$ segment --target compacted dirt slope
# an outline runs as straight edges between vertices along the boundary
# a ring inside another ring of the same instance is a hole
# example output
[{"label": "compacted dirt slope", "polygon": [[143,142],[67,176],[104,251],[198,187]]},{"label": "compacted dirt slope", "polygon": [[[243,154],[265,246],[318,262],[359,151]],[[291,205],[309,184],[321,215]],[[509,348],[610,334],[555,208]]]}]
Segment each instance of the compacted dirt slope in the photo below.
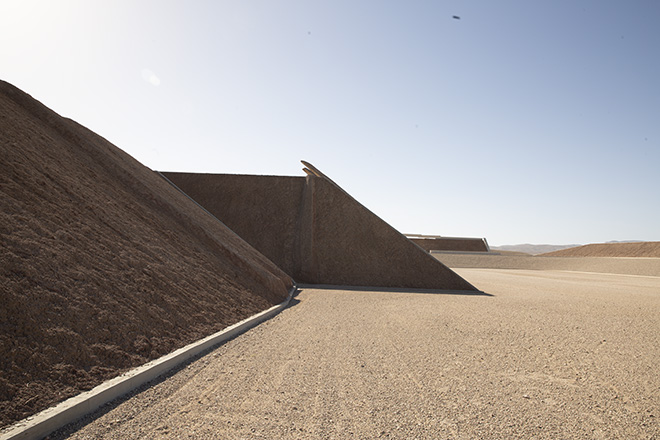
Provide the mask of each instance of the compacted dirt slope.
[{"label": "compacted dirt slope", "polygon": [[590,257],[631,257],[660,258],[660,242],[635,242],[631,243],[612,243],[590,244],[543,254],[543,256],[563,256]]},{"label": "compacted dirt slope", "polygon": [[16,421],[129,369],[217,331],[284,300],[293,281],[279,268],[177,191],[156,174],[102,138],[74,122],[61,117],[7,82],[0,83],[0,426]]}]

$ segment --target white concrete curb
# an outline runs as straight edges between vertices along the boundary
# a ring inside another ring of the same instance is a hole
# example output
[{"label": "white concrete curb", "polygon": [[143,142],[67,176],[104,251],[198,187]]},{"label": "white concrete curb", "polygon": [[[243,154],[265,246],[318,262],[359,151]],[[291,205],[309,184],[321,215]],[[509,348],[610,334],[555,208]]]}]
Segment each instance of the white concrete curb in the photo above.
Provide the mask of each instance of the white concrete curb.
[{"label": "white concrete curb", "polygon": [[0,440],[41,439],[60,428],[83,417],[109,402],[127,393],[165,373],[205,350],[237,336],[264,321],[274,316],[287,307],[297,287],[295,283],[290,291],[287,299],[281,303],[205,338],[190,344],[160,358],[147,363],[100,385],[89,391],[82,393],[43,411],[18,422],[0,431]]}]

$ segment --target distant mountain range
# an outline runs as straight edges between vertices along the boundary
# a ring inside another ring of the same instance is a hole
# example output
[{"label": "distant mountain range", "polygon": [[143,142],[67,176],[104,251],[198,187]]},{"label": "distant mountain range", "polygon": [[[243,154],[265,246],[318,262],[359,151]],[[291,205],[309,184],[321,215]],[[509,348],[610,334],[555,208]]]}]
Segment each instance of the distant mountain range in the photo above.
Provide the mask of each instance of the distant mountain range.
[{"label": "distant mountain range", "polygon": [[570,248],[580,246],[582,245],[578,244],[554,245],[548,244],[531,244],[528,243],[524,244],[511,245],[495,246],[490,246],[491,250],[497,251],[521,252],[533,255],[541,254]]},{"label": "distant mountain range", "polygon": [[[550,244],[532,244],[526,243],[526,244],[491,246],[491,250],[496,251],[519,252],[525,253],[533,255],[537,255],[572,248],[582,246],[581,244],[552,245]],[[609,244],[616,243],[635,243],[642,242],[639,240],[626,240],[618,241],[614,240],[605,242]]]}]

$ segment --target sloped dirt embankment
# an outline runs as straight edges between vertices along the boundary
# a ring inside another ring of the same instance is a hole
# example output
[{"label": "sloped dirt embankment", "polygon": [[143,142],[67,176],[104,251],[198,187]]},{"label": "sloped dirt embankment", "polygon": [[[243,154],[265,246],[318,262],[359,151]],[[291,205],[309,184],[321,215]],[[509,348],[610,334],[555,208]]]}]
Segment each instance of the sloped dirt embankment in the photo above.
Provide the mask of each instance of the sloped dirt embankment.
[{"label": "sloped dirt embankment", "polygon": [[130,369],[225,327],[284,300],[292,283],[288,276],[223,225],[214,220],[159,177],[111,143],[74,122],[61,117],[16,88],[0,80],[0,328],[0,427],[14,422]]}]

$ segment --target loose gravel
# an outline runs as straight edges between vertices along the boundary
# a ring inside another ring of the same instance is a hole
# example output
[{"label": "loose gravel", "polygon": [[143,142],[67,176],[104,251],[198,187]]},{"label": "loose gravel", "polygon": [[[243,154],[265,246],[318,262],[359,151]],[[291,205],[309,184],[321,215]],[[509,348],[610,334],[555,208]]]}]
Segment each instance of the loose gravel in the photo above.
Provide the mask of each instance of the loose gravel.
[{"label": "loose gravel", "polygon": [[361,290],[304,289],[282,314],[224,345],[165,380],[51,438],[85,439],[89,438],[296,439],[390,438],[431,439],[660,439],[660,375],[656,374],[660,358],[660,278],[525,270],[459,269],[459,274],[492,296],[459,295]]}]

